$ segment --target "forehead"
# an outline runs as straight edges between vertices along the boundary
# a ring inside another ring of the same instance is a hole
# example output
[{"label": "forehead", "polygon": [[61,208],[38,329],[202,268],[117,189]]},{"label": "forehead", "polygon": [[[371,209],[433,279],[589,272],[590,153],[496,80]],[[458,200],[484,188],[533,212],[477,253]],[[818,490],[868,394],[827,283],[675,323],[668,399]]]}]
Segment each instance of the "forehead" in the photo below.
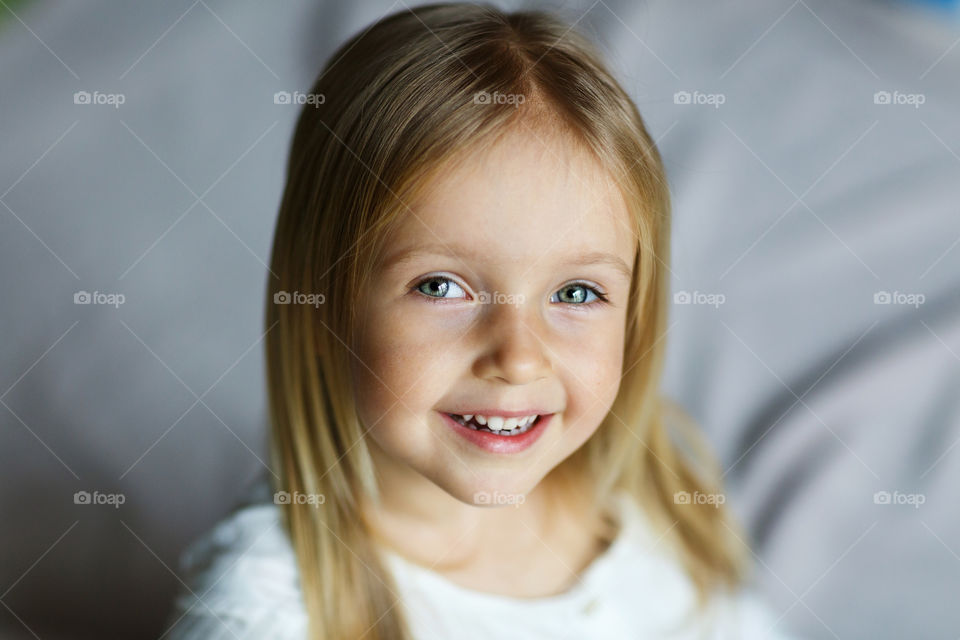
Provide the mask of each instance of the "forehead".
[{"label": "forehead", "polygon": [[621,263],[632,265],[636,245],[632,222],[621,193],[612,177],[595,158],[570,140],[521,129],[506,134],[491,145],[471,152],[448,170],[438,169],[405,212],[391,236],[385,253],[384,266],[428,250],[446,254],[470,248],[463,257],[473,259],[478,252],[489,262],[527,262],[553,256],[587,256],[595,259],[605,253],[618,258]]}]

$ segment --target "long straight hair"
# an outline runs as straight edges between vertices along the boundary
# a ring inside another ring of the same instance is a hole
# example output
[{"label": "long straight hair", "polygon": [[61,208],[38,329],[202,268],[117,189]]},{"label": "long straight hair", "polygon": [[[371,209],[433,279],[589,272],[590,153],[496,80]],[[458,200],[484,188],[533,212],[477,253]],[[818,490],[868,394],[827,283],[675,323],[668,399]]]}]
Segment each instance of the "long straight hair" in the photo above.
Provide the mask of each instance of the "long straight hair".
[{"label": "long straight hair", "polygon": [[[266,309],[266,359],[271,428],[271,460],[281,472],[275,490],[323,496],[323,505],[292,502],[283,506],[284,522],[296,553],[303,596],[313,639],[410,638],[397,586],[380,556],[360,507],[364,496],[378,504],[376,476],[357,411],[350,373],[356,334],[357,307],[393,224],[405,214],[408,202],[435,172],[515,127],[532,127],[573,138],[595,157],[617,184],[628,207],[637,243],[627,314],[622,381],[613,406],[593,436],[542,480],[590,494],[589,504],[602,505],[613,492],[625,490],[639,502],[695,584],[700,608],[716,589],[737,587],[746,576],[741,530],[721,504],[678,498],[719,492],[718,468],[685,415],[659,394],[667,320],[670,196],[661,158],[637,110],[588,40],[552,14],[538,11],[504,12],[490,6],[452,3],[422,6],[389,15],[340,46],[322,71],[296,124],[273,246]],[[323,295],[322,304],[294,304],[304,294]],[[523,103],[479,97],[499,95],[525,97]],[[692,445],[694,456],[683,453],[683,444]]]}]

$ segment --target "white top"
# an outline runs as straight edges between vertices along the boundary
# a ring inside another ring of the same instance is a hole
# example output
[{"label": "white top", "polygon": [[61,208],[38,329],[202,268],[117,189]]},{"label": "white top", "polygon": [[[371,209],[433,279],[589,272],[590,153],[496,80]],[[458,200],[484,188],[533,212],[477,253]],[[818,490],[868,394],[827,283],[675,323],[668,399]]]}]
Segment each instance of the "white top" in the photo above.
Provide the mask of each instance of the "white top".
[{"label": "white top", "polygon": [[[613,543],[589,565],[573,588],[556,596],[527,599],[504,596],[465,588],[384,548],[384,557],[395,578],[414,639],[564,640],[568,638],[708,640],[792,640],[780,628],[779,620],[754,593],[745,590],[735,597],[715,596],[709,617],[694,618],[686,614],[694,604],[694,586],[675,559],[667,555],[648,526],[641,509],[628,494],[620,494],[613,500],[621,528]],[[180,574],[187,585],[176,598],[174,610],[168,622],[170,640],[229,638],[306,639],[307,622],[293,549],[284,531],[279,507],[271,501],[242,507],[189,546],[181,558]]]}]

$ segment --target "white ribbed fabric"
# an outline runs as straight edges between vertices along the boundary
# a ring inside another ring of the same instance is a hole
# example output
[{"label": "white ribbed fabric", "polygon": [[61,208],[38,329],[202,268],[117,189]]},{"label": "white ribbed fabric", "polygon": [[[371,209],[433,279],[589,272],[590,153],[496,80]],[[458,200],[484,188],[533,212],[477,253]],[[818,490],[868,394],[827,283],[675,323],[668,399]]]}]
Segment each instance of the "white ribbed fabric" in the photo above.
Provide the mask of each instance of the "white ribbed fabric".
[{"label": "white ribbed fabric", "polygon": [[167,627],[173,627],[164,638],[175,639],[303,639],[307,638],[307,621],[299,584],[299,574],[291,544],[283,529],[280,507],[270,502],[243,507],[191,544],[180,559],[180,573],[187,585],[177,596]]},{"label": "white ribbed fabric", "polygon": [[[677,640],[790,640],[776,627],[777,619],[754,594],[745,590],[735,596],[716,596],[708,616],[693,616],[694,587],[675,559],[668,556],[649,527],[642,511],[629,495],[616,495],[612,509],[621,525],[617,538],[583,573],[574,587],[560,595],[530,599],[514,598],[465,588],[386,549],[383,559],[396,578],[398,595],[416,640],[450,639],[549,640],[577,639],[630,640],[672,639]],[[283,529],[279,507],[270,502],[246,506],[233,514],[191,545],[181,558],[181,572],[188,586],[177,597],[167,637],[173,640],[192,640],[220,638],[305,640],[307,624],[293,551]]]}]

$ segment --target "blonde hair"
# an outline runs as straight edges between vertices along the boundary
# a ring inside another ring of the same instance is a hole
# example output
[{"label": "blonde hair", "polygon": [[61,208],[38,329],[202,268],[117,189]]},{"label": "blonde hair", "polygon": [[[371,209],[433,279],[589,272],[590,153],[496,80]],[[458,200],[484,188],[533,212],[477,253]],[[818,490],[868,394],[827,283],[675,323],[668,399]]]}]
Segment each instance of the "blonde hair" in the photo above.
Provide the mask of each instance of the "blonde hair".
[{"label": "blonde hair", "polygon": [[[296,126],[272,252],[266,311],[267,378],[271,421],[271,460],[282,471],[276,490],[324,495],[324,505],[286,504],[283,519],[297,556],[304,601],[313,638],[410,638],[395,584],[381,559],[360,508],[362,495],[379,499],[375,473],[355,405],[350,372],[357,328],[357,306],[391,227],[406,211],[405,202],[427,182],[431,173],[514,127],[538,123],[567,134],[587,148],[618,184],[633,220],[638,241],[626,321],[623,376],[614,404],[594,435],[544,479],[573,491],[588,489],[591,504],[603,504],[612,492],[624,489],[638,500],[693,579],[701,607],[715,587],[736,587],[745,577],[743,549],[733,542],[739,529],[722,505],[678,502],[676,492],[716,492],[717,467],[694,432],[688,433],[705,469],[698,471],[672,438],[665,420],[674,408],[659,393],[667,315],[670,197],[661,159],[634,104],[605,67],[591,43],[552,15],[537,11],[507,13],[484,5],[436,4],[391,14],[340,46],[311,89],[324,97],[323,104],[305,104]],[[276,304],[283,292],[323,293],[323,305]],[[483,93],[525,96],[524,104],[474,99]]]}]

